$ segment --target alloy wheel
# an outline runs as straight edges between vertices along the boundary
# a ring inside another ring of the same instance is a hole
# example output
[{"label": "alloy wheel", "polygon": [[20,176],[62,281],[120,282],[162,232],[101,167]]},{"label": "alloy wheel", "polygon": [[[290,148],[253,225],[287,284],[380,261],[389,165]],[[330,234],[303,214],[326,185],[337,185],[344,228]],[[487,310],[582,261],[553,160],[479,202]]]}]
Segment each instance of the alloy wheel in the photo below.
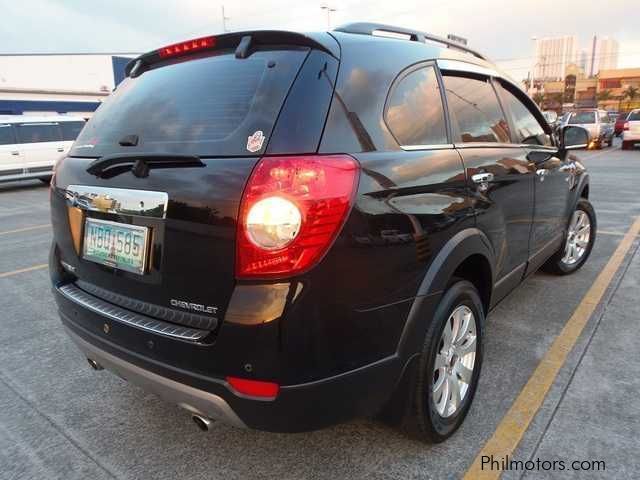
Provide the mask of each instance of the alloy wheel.
[{"label": "alloy wheel", "polygon": [[460,408],[469,391],[473,376],[476,357],[477,338],[475,317],[471,309],[464,305],[457,306],[449,317],[444,327],[437,349],[433,372],[432,384],[432,398],[433,406],[440,416],[445,418],[454,415]]},{"label": "alloy wheel", "polygon": [[567,265],[573,265],[580,261],[585,254],[591,237],[591,223],[586,212],[577,209],[573,214],[568,230],[562,262]]}]

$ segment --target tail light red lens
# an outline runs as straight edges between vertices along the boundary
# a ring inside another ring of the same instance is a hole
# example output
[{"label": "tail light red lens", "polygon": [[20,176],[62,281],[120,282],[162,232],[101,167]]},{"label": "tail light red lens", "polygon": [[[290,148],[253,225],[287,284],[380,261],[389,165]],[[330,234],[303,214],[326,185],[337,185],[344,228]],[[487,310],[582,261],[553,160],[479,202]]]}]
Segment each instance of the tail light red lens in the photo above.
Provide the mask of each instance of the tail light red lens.
[{"label": "tail light red lens", "polygon": [[628,131],[630,127],[629,124],[629,122],[625,122],[623,128],[623,130],[627,130]]},{"label": "tail light red lens", "polygon": [[359,167],[357,162],[348,155],[311,156],[263,157],[254,169],[243,194],[239,216],[236,249],[236,276],[241,279],[270,278],[283,278],[307,271],[321,259],[332,244],[344,222],[351,207],[357,186]]},{"label": "tail light red lens", "polygon": [[163,58],[179,56],[201,50],[214,48],[216,44],[216,38],[212,36],[195,39],[163,47],[158,50],[158,55]]},{"label": "tail light red lens", "polygon": [[244,395],[266,399],[275,399],[279,392],[279,385],[276,383],[252,380],[234,377],[226,377],[227,382],[235,392]]}]

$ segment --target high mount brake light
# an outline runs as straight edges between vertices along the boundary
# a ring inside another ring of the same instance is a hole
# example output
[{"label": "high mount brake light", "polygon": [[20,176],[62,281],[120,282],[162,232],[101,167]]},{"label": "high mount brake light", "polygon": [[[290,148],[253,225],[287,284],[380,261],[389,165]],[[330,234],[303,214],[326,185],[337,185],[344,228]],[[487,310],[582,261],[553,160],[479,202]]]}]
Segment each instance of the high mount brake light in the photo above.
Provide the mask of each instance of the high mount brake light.
[{"label": "high mount brake light", "polygon": [[191,53],[197,51],[214,48],[216,44],[216,38],[212,36],[207,37],[203,37],[163,47],[158,50],[158,55],[162,58],[174,57]]},{"label": "high mount brake light", "polygon": [[236,277],[242,279],[269,278],[283,278],[304,272],[316,264],[331,246],[346,218],[352,204],[357,185],[359,168],[358,164],[352,157],[345,155],[317,156],[316,155],[288,157],[263,157],[254,169],[243,194],[240,208],[236,247]]}]

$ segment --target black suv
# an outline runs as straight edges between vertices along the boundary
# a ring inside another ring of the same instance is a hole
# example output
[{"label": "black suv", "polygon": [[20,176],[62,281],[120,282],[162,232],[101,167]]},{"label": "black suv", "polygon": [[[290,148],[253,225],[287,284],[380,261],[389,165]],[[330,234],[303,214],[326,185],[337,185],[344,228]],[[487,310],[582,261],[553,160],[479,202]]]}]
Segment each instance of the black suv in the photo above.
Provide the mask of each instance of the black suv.
[{"label": "black suv", "polygon": [[463,421],[476,390],[482,359],[482,340],[487,312],[541,265],[560,274],[572,273],[585,262],[594,243],[596,222],[584,167],[566,151],[588,143],[585,129],[567,126],[556,139],[533,101],[477,52],[431,35],[388,26],[359,23],[323,33],[304,34],[276,31],[231,33],[168,46],[131,60],[125,79],[84,128],[68,157],[57,164],[50,195],[55,236],[50,261],[53,290],[65,328],[95,370],[106,368],[189,411],[202,430],[215,418],[236,426],[282,432],[313,430],[357,416],[378,413],[434,442],[445,440]]}]

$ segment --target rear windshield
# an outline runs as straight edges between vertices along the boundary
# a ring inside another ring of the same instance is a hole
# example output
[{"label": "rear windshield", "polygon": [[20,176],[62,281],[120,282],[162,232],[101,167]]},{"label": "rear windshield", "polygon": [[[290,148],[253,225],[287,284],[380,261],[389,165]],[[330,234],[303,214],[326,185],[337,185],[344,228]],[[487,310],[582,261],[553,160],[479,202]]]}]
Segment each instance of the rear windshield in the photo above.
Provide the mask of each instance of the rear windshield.
[{"label": "rear windshield", "polygon": [[[233,52],[226,51],[207,56],[179,60],[146,71],[137,77],[125,79],[116,90],[99,108],[78,137],[71,154],[75,156],[97,157],[114,153],[173,153],[203,156],[221,156],[258,155],[263,152],[284,100],[309,50],[291,47],[291,49],[257,51],[245,59],[236,59]],[[119,144],[123,138],[137,135],[137,146],[123,146]]]},{"label": "rear windshield", "polygon": [[630,113],[627,119],[627,121],[636,121],[640,120],[640,111],[636,111],[638,112],[634,112]]},{"label": "rear windshield", "polygon": [[571,115],[568,124],[595,124],[595,112],[579,112]]}]

